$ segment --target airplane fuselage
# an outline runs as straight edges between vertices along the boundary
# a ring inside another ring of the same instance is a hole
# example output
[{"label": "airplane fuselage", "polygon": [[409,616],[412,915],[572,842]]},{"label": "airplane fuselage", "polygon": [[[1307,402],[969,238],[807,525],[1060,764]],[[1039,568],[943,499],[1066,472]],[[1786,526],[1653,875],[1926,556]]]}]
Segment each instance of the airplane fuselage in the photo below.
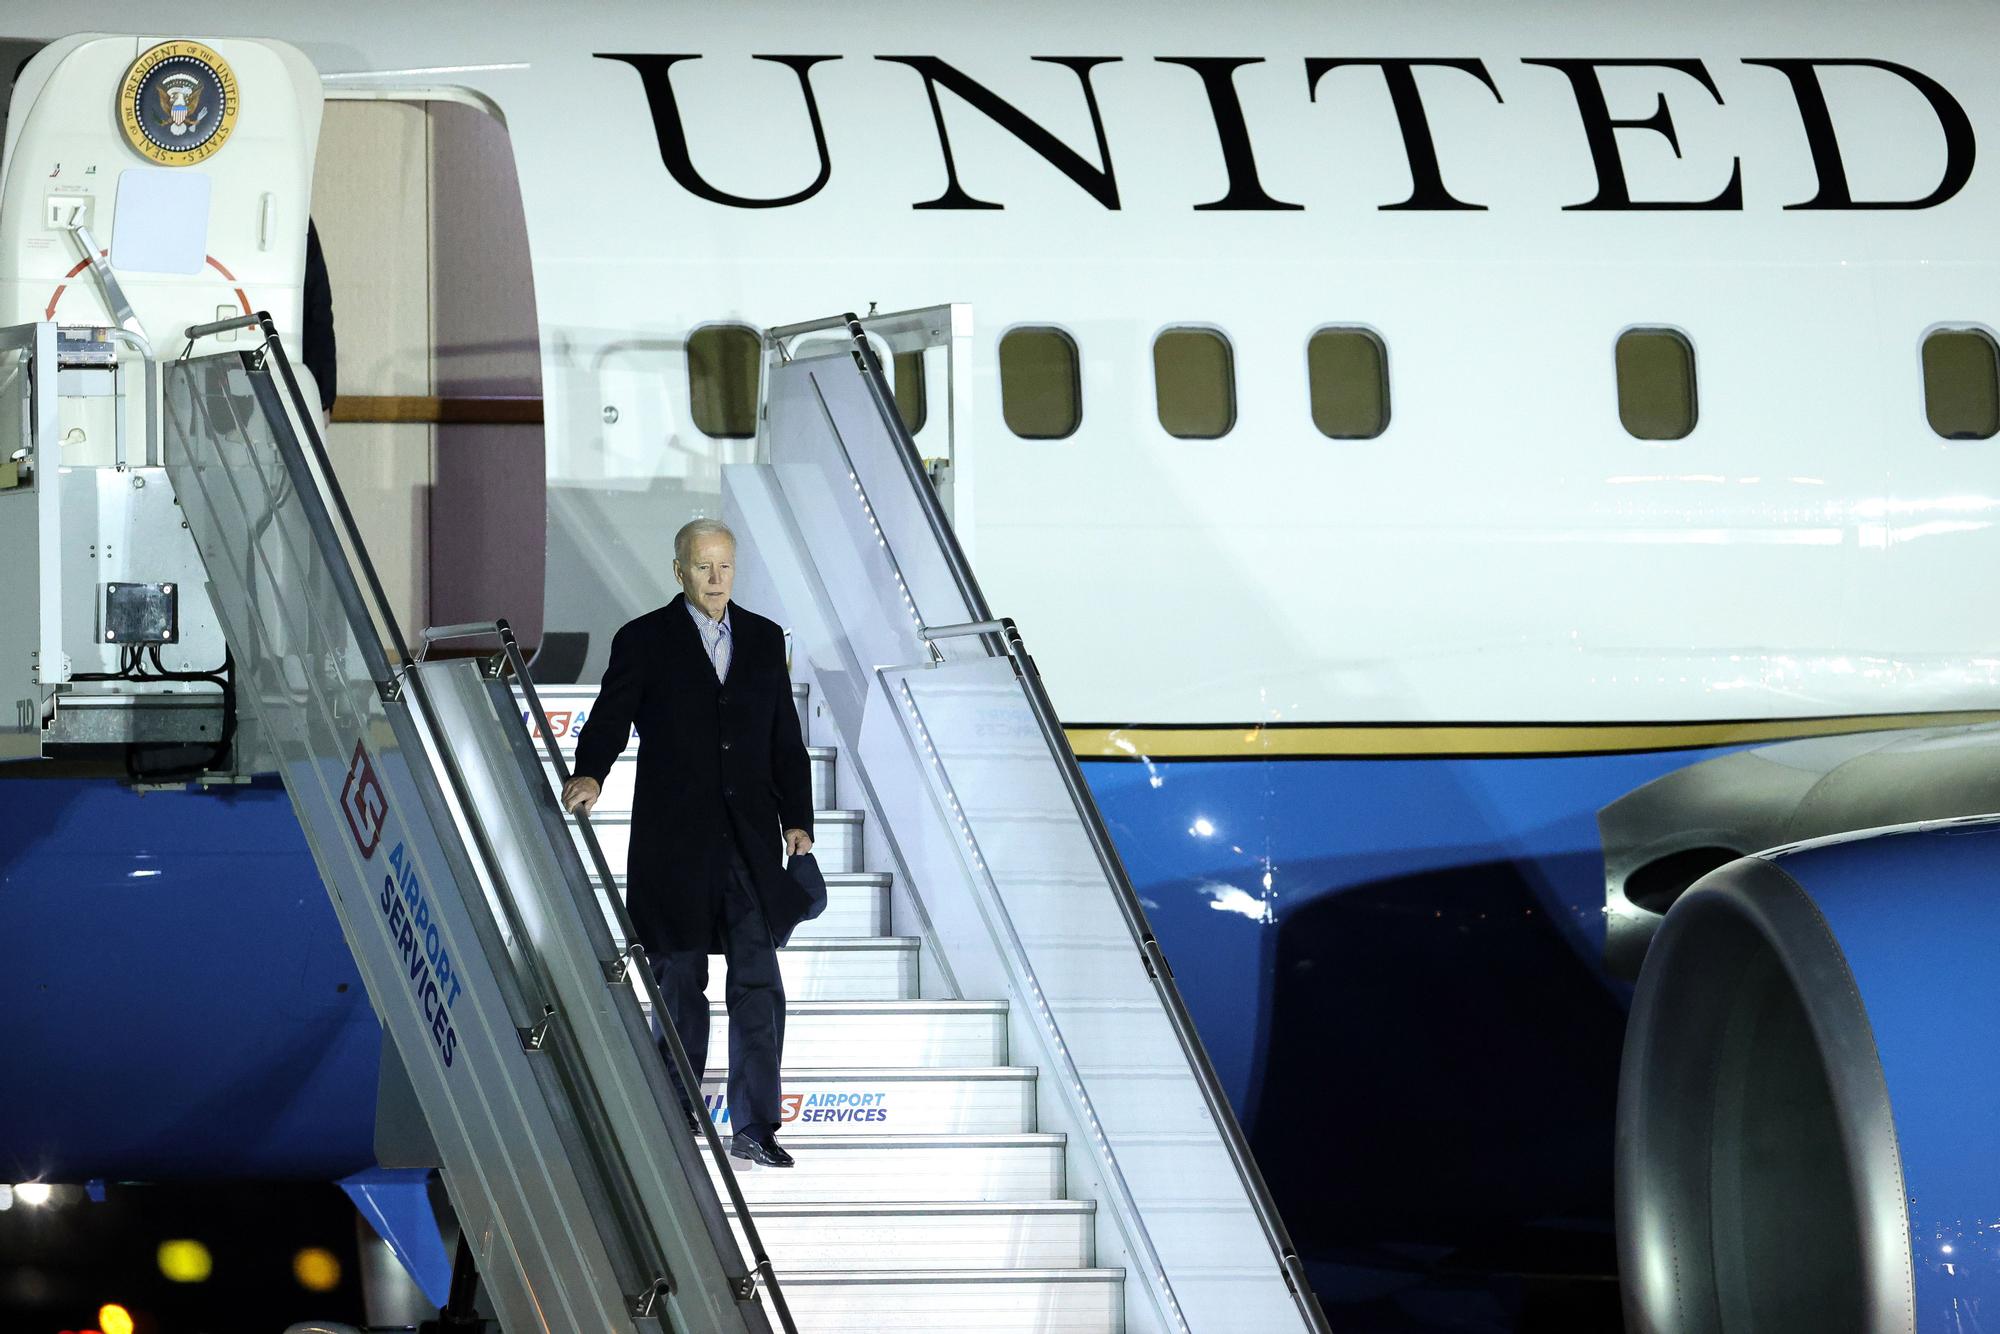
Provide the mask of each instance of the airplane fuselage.
[{"label": "airplane fuselage", "polygon": [[[722,466],[754,460],[755,441],[705,435],[692,409],[687,344],[695,330],[963,301],[976,319],[971,398],[952,409],[955,521],[992,606],[1020,622],[1231,1092],[1261,1148],[1340,1186],[1282,1198],[1309,1247],[1472,1235],[1492,1223],[1602,1217],[1623,990],[1601,973],[1603,872],[1594,812],[1648,780],[1738,743],[1944,719],[1991,707],[2000,678],[1994,610],[1959,590],[1994,560],[2000,472],[1993,441],[1941,437],[1926,412],[1925,339],[2000,321],[1991,225],[2000,191],[1977,142],[2000,122],[1990,6],[1749,6],[1265,6],[1231,16],[1183,3],[1094,15],[1052,5],[956,6],[909,15],[810,7],[593,6],[552,24],[544,8],[510,3],[461,21],[390,4],[204,14],[202,23],[294,42],[318,64],[330,100],[464,100],[505,118],[527,232],[538,309],[548,561],[531,579],[544,629],[588,634],[593,680],[616,627],[672,595],[670,536],[688,516],[719,512]],[[38,943],[15,1011],[50,1016],[31,1064],[53,1086],[91,1049],[154,1085],[171,1133],[55,1099],[20,1142],[62,1171],[92,1174],[324,1174],[366,1164],[373,1019],[343,973],[309,860],[275,793],[135,795],[113,786],[41,782],[0,861],[17,940],[75,941],[106,908],[130,931],[115,980]],[[1229,349],[1229,426],[1213,439],[1177,439],[1161,423],[1154,344],[1177,328],[1219,333]],[[1000,342],[1021,330],[1058,329],[1075,349],[1075,427],[1057,440],[1009,429]],[[1323,330],[1366,332],[1384,355],[1384,429],[1336,439],[1316,427],[1310,341]],[[1672,331],[1692,357],[1688,431],[1641,439],[1621,424],[1618,340],[1632,330]],[[194,1062],[180,1024],[119,1018],[193,986],[216,975],[214,1032],[231,986],[257,998],[244,1039]],[[224,803],[249,844],[227,864],[187,845],[188,815]],[[68,6],[13,6],[10,33],[49,39],[74,25]],[[227,967],[189,962],[224,920]],[[81,287],[64,296],[63,319],[103,318]]]}]

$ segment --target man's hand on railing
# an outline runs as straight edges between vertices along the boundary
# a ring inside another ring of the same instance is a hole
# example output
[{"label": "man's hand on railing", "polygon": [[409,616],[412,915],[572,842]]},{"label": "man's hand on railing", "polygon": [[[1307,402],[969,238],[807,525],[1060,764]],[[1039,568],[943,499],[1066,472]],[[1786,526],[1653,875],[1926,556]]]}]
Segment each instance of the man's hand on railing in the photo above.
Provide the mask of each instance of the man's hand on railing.
[{"label": "man's hand on railing", "polygon": [[569,779],[564,786],[561,797],[561,804],[566,811],[588,814],[601,796],[600,786],[597,780],[583,776],[576,776]]},{"label": "man's hand on railing", "polygon": [[802,829],[793,828],[785,831],[785,847],[787,856],[796,856],[810,853],[813,846],[813,838]]}]

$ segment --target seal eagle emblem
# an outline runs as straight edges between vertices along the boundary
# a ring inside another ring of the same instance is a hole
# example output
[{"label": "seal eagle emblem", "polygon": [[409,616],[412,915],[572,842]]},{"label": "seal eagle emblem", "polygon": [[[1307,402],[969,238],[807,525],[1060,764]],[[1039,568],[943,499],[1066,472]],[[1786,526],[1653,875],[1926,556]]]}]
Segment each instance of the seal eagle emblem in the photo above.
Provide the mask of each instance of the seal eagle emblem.
[{"label": "seal eagle emblem", "polygon": [[156,45],[140,55],[125,75],[119,94],[121,120],[128,143],[146,159],[166,166],[189,165],[206,160],[221,148],[233,130],[238,112],[238,85],[231,67],[212,49],[194,41],[176,40]]}]

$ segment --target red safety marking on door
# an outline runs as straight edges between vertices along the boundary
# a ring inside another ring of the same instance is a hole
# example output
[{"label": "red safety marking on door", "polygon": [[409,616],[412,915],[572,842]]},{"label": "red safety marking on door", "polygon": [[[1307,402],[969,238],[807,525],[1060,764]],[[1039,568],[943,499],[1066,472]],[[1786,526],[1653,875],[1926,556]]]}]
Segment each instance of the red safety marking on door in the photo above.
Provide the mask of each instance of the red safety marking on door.
[{"label": "red safety marking on door", "polygon": [[[78,262],[65,276],[65,281],[57,285],[43,314],[46,320],[54,320],[57,306],[68,285],[68,280],[76,278],[90,266],[90,261],[86,259]],[[213,256],[206,256],[206,263],[233,284],[238,282],[234,274]],[[239,285],[232,289],[246,316],[255,312],[246,291]],[[108,251],[100,250],[100,256],[108,258]]]}]

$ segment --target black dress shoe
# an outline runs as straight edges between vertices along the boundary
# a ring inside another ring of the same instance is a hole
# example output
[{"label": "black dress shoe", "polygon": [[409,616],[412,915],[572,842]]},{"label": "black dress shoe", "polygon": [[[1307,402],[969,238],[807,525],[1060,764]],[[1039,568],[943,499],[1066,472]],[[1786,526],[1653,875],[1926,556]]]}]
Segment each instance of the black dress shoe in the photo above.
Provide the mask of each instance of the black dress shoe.
[{"label": "black dress shoe", "polygon": [[774,1134],[766,1133],[761,1135],[739,1132],[733,1136],[730,1152],[731,1156],[770,1167],[787,1168],[795,1166],[795,1159],[785,1149],[778,1145]]}]

